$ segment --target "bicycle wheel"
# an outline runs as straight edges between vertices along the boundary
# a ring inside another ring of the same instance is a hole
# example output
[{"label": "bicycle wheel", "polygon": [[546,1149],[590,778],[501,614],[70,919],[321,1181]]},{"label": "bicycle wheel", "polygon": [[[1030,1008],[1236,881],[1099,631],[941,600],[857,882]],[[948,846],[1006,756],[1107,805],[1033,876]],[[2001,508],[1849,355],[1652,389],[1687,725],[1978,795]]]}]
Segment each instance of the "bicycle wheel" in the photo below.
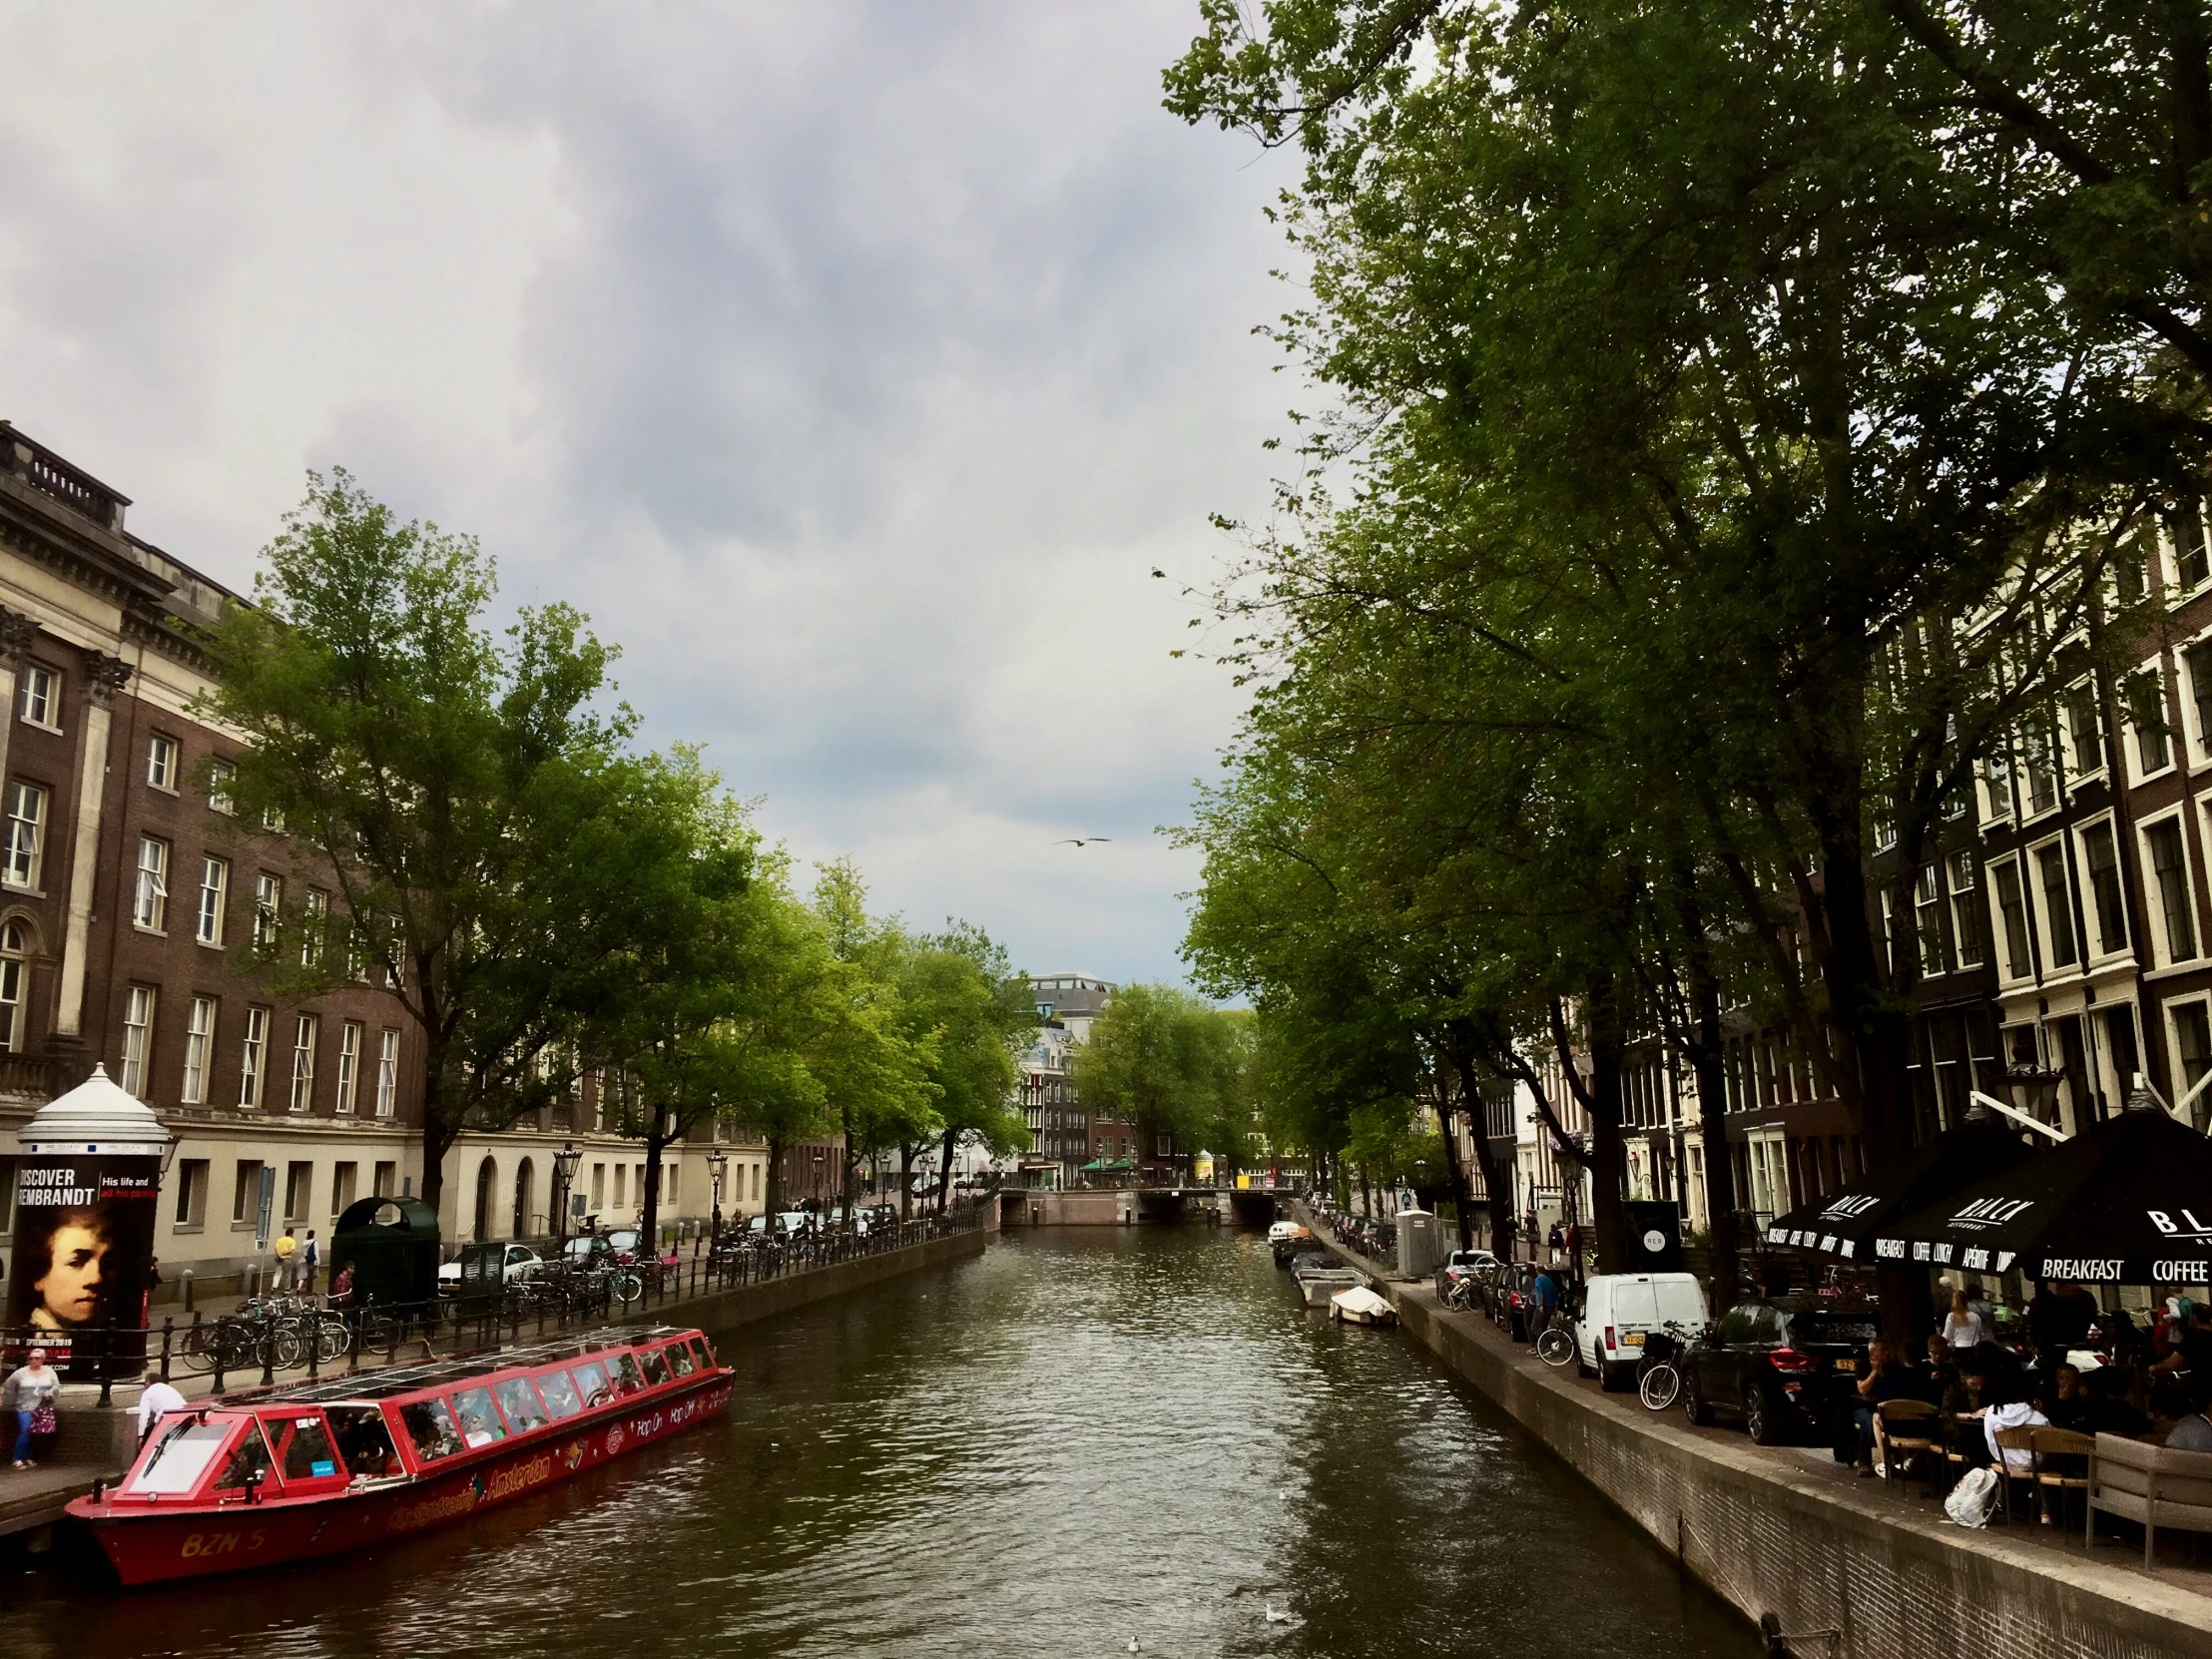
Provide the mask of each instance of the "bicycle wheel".
[{"label": "bicycle wheel", "polygon": [[177,1354],[187,1369],[196,1374],[206,1374],[214,1370],[219,1350],[218,1334],[221,1327],[202,1325],[188,1328],[178,1345]]},{"label": "bicycle wheel", "polygon": [[1655,1412],[1662,1412],[1671,1408],[1679,1397],[1681,1386],[1680,1374],[1672,1363],[1662,1362],[1650,1368],[1639,1382],[1639,1395],[1645,1407]]},{"label": "bicycle wheel", "polygon": [[616,1278],[613,1287],[614,1298],[623,1305],[627,1306],[640,1300],[644,1294],[644,1284],[640,1277],[633,1273],[623,1273]]},{"label": "bicycle wheel", "polygon": [[319,1315],[314,1324],[315,1349],[318,1363],[328,1364],[344,1356],[350,1344],[350,1333],[342,1318],[333,1314]]},{"label": "bicycle wheel", "polygon": [[269,1340],[274,1346],[274,1364],[277,1370],[296,1368],[304,1363],[306,1349],[301,1329],[295,1322],[284,1322],[275,1326],[269,1333]]},{"label": "bicycle wheel", "polygon": [[243,1322],[225,1321],[214,1327],[211,1343],[224,1371],[239,1371],[259,1362],[259,1336],[256,1328]]},{"label": "bicycle wheel", "polygon": [[1562,1328],[1552,1326],[1539,1336],[1535,1345],[1538,1357],[1546,1364],[1556,1369],[1565,1367],[1575,1359],[1575,1345],[1570,1334]]}]

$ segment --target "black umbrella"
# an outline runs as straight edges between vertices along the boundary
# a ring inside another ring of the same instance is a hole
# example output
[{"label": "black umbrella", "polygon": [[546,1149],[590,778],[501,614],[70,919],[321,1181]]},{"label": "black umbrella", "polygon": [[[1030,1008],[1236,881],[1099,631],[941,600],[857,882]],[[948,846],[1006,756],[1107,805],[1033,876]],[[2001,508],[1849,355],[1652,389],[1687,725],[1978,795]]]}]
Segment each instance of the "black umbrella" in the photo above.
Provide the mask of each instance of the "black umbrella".
[{"label": "black umbrella", "polygon": [[1859,1178],[1836,1193],[1810,1203],[1769,1225],[1764,1236],[1769,1244],[1812,1249],[1856,1261],[1873,1261],[1876,1238],[1898,1221],[1970,1184],[2009,1170],[2035,1155],[2016,1131],[1994,1121],[1981,1106],[1973,1105],[1962,1124],[1932,1139],[1903,1160]]},{"label": "black umbrella", "polygon": [[2194,1287],[2212,1284],[2212,1142],[2143,1096],[2143,1102],[1991,1178],[1967,1185],[1876,1230],[1875,1259],[1998,1273],[2016,1266],[2031,1280]]}]

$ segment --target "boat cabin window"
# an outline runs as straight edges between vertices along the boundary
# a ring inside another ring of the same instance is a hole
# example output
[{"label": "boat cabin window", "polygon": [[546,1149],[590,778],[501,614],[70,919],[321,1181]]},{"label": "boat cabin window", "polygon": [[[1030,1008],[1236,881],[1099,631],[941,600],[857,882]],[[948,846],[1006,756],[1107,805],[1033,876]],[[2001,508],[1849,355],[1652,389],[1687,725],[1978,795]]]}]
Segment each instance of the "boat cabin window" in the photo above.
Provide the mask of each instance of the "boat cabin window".
[{"label": "boat cabin window", "polygon": [[488,1385],[458,1391],[453,1397],[453,1406],[463,1440],[471,1448],[480,1447],[505,1437],[507,1430],[496,1409]]},{"label": "boat cabin window", "polygon": [[671,1373],[662,1353],[656,1349],[647,1349],[641,1353],[640,1358],[647,1381],[654,1385],[665,1384],[671,1381]]},{"label": "boat cabin window", "polygon": [[676,1378],[692,1376],[696,1367],[688,1348],[684,1343],[671,1344],[666,1353]]},{"label": "boat cabin window", "polygon": [[607,1357],[608,1368],[615,1391],[619,1395],[641,1391],[645,1384],[635,1358],[628,1352],[620,1352]]},{"label": "boat cabin window", "polygon": [[702,1371],[712,1371],[716,1365],[705,1338],[695,1335],[689,1339],[689,1345]]},{"label": "boat cabin window", "polygon": [[529,1378],[515,1377],[496,1381],[491,1386],[505,1415],[514,1432],[525,1433],[544,1425],[550,1420]]},{"label": "boat cabin window", "polygon": [[541,1375],[537,1380],[548,1411],[554,1420],[564,1419],[575,1414],[583,1409],[583,1402],[567,1373],[558,1369]]},{"label": "boat cabin window", "polygon": [[273,1459],[259,1422],[248,1418],[245,1433],[214,1483],[214,1490],[244,1489],[254,1477],[266,1480],[273,1465]]},{"label": "boat cabin window", "polygon": [[588,1362],[571,1368],[579,1391],[586,1405],[594,1407],[607,1403],[612,1396],[605,1370],[598,1362]]},{"label": "boat cabin window", "polygon": [[304,1480],[335,1475],[338,1471],[337,1459],[319,1414],[265,1418],[263,1426],[276,1443],[277,1463],[285,1480]]},{"label": "boat cabin window", "polygon": [[193,1490],[214,1461],[231,1432],[232,1424],[226,1421],[205,1422],[187,1418],[170,1425],[148,1453],[131,1484],[131,1491],[152,1494],[184,1494]]},{"label": "boat cabin window", "polygon": [[325,1413],[347,1470],[355,1476],[376,1477],[404,1472],[394,1454],[390,1435],[382,1409],[372,1405],[332,1405]]},{"label": "boat cabin window", "polygon": [[433,1398],[405,1403],[400,1408],[401,1421],[412,1443],[418,1459],[426,1463],[462,1451],[464,1445],[443,1399]]}]

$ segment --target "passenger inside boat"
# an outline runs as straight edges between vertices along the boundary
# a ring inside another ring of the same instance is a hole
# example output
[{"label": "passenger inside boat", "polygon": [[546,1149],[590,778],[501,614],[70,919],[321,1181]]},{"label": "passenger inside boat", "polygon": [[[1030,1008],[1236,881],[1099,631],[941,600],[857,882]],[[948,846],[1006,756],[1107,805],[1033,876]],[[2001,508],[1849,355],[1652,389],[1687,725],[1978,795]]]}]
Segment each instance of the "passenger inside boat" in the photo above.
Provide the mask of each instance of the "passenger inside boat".
[{"label": "passenger inside boat", "polygon": [[434,1398],[404,1402],[399,1408],[401,1421],[419,1461],[426,1463],[463,1451],[465,1444],[455,1426],[449,1409],[442,1398]]},{"label": "passenger inside boat", "polygon": [[375,1406],[333,1405],[325,1412],[334,1434],[339,1453],[349,1473],[356,1477],[377,1478],[403,1472],[393,1448],[381,1409]]}]

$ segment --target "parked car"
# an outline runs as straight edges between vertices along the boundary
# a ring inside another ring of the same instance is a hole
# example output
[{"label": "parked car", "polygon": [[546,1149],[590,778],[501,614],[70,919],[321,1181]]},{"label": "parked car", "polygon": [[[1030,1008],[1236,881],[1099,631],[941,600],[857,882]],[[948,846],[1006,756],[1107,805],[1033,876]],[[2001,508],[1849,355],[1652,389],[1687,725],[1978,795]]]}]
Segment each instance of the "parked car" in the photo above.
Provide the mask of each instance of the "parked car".
[{"label": "parked car", "polygon": [[634,1260],[639,1246],[639,1231],[630,1227],[603,1233],[588,1234],[567,1241],[563,1257],[572,1264],[580,1264],[600,1255],[610,1255],[625,1262]]},{"label": "parked car", "polygon": [[[1517,1343],[1529,1342],[1534,1334],[1528,1327],[1528,1316],[1535,1304],[1534,1283],[1537,1274],[1545,1270],[1538,1264],[1516,1262],[1503,1265],[1486,1286],[1486,1301],[1490,1319]],[[1558,1270],[1551,1270],[1561,1289],[1562,1303],[1565,1299],[1564,1275]]]},{"label": "parked car", "polygon": [[1475,1278],[1496,1270],[1499,1264],[1493,1254],[1485,1249],[1451,1251],[1435,1272],[1435,1288],[1439,1296],[1443,1295],[1448,1287],[1463,1279]]},{"label": "parked car", "polygon": [[[546,1264],[532,1248],[510,1243],[506,1248],[501,1273],[503,1284],[535,1276]],[[458,1260],[441,1265],[437,1276],[441,1292],[449,1292],[458,1286],[461,1276],[461,1264]]]},{"label": "parked car", "polygon": [[1710,1320],[1703,1290],[1694,1274],[1680,1273],[1593,1275],[1585,1281],[1583,1308],[1576,1326],[1577,1363],[1587,1375],[1595,1375],[1607,1390],[1629,1385],[1634,1380],[1646,1337],[1673,1322],[1691,1334],[1702,1332]]},{"label": "parked car", "polygon": [[1879,1312],[1868,1302],[1841,1306],[1814,1297],[1747,1302],[1728,1309],[1707,1338],[1692,1345],[1684,1355],[1682,1404],[1692,1423],[1706,1424],[1721,1412],[1741,1417],[1754,1443],[1766,1445],[1809,1430],[1840,1437],[1843,1418],[1857,1402],[1856,1383],[1862,1372],[1866,1347],[1880,1332]]}]

